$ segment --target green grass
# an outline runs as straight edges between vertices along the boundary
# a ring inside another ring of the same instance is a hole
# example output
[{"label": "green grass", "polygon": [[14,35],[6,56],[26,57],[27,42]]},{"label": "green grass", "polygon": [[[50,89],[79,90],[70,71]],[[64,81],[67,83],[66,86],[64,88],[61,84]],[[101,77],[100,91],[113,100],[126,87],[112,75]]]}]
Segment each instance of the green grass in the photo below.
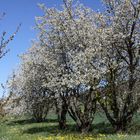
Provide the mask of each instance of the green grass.
[{"label": "green grass", "polygon": [[101,115],[96,115],[95,119],[93,123],[93,130],[89,133],[84,135],[77,131],[74,123],[70,117],[68,117],[68,126],[67,130],[63,131],[59,130],[57,121],[56,116],[52,114],[53,115],[50,114],[48,118],[45,122],[39,123],[34,122],[33,120],[28,117],[17,117],[19,118],[11,117],[5,118],[0,120],[0,140],[54,140],[85,140],[112,140],[140,140],[140,135],[139,137],[140,131],[140,119],[139,117],[135,117],[135,121],[131,127],[129,128],[127,133],[123,134],[117,134],[113,133],[113,129],[108,122],[105,117],[99,116]]}]

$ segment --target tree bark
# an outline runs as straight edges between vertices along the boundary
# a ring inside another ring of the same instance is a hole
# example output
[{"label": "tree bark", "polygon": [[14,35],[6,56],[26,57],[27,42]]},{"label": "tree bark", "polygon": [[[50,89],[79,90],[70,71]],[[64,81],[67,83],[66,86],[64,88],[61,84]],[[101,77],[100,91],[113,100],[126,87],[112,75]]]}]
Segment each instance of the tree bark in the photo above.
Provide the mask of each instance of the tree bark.
[{"label": "tree bark", "polygon": [[68,106],[65,101],[63,101],[61,107],[59,108],[56,104],[56,112],[58,116],[59,128],[62,130],[66,129],[66,117],[68,110]]},{"label": "tree bark", "polygon": [[85,122],[78,126],[79,131],[83,133],[88,133],[90,131],[91,127],[91,123],[88,121],[86,122]]}]

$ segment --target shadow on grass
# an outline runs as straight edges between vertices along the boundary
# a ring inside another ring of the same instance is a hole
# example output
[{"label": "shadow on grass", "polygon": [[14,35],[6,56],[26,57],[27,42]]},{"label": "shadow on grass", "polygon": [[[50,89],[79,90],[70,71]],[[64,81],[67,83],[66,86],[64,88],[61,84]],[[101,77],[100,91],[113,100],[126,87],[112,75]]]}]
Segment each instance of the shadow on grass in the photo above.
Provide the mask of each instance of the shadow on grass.
[{"label": "shadow on grass", "polygon": [[[49,118],[51,119],[47,119],[44,121],[46,124],[46,126],[38,126],[30,128],[29,128],[23,131],[23,133],[31,134],[42,133],[44,132],[48,134],[54,134],[54,135],[59,133],[66,134],[80,133],[77,128],[75,124],[70,124],[70,123],[68,124],[66,129],[64,130],[60,130],[58,124],[57,119],[53,119]],[[110,134],[114,134],[115,132],[113,128],[110,124],[106,122],[107,123],[103,122],[99,122],[101,123],[93,124],[92,126],[92,130],[88,133],[96,135],[96,134],[102,134],[106,134],[104,135]],[[26,119],[22,120],[17,120],[9,122],[8,125],[14,126],[15,125],[23,125],[27,124],[38,123],[33,119]],[[133,125],[129,127],[128,131],[125,133],[133,135],[138,134],[139,134],[140,130],[140,124],[138,123],[134,123]]]},{"label": "shadow on grass", "polygon": [[[100,134],[98,133],[103,134],[115,134],[116,132],[112,126],[110,125],[112,124],[101,122],[103,123],[99,123],[95,125],[93,125],[92,130],[93,133],[96,134]],[[140,132],[140,124],[138,123],[134,123],[132,124],[127,127],[127,131],[125,132],[121,132],[129,135],[134,135],[138,134],[139,136]]]},{"label": "shadow on grass", "polygon": [[54,125],[50,125],[43,127],[36,127],[30,128],[24,131],[23,132],[23,133],[30,134],[42,133],[45,132],[51,134],[56,134],[57,135],[59,133],[68,133],[66,134],[71,133],[77,132],[76,129],[75,125],[67,125],[67,129],[63,130],[60,130],[58,125],[56,124]]},{"label": "shadow on grass", "polygon": [[115,132],[112,126],[108,123],[107,123],[101,122],[103,123],[93,124],[92,127],[92,132],[96,134],[96,133],[99,134],[97,133],[106,134],[114,134]]},{"label": "shadow on grass", "polygon": [[47,132],[48,134],[48,132],[53,134],[56,133],[56,129],[57,131],[56,127],[58,126],[53,126],[49,127],[45,126],[46,127],[36,127],[30,128],[24,131],[23,132],[23,133],[32,134],[38,133]]},{"label": "shadow on grass", "polygon": [[13,126],[14,125],[18,125],[16,124],[21,125],[23,125],[35,123],[40,123],[44,122],[49,123],[57,123],[58,122],[57,119],[45,119],[44,121],[40,122],[38,122],[34,119],[24,119],[20,120],[17,120],[11,121],[7,124]]},{"label": "shadow on grass", "polygon": [[[77,128],[75,124],[68,124],[66,129],[64,130],[60,130],[58,124],[50,125],[48,123],[48,126],[42,127],[36,127],[30,128],[24,131],[23,133],[33,134],[38,133],[46,132],[47,133],[54,134],[63,133],[67,134],[76,133],[80,133]],[[111,124],[98,123],[100,124],[93,125],[92,127],[92,131],[91,129],[90,133],[95,134],[100,134],[98,133],[107,134],[111,134],[115,133],[110,125]]]}]

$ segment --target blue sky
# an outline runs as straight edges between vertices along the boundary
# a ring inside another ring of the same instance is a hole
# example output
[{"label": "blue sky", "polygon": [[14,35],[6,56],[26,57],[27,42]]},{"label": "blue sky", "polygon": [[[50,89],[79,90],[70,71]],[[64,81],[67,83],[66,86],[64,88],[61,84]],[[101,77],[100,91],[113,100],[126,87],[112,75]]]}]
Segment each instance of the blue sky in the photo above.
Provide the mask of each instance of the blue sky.
[{"label": "blue sky", "polygon": [[[0,60],[0,83],[2,83],[4,84],[12,72],[18,65],[20,61],[19,57],[17,56],[25,52],[31,45],[31,40],[37,39],[36,38],[36,32],[33,28],[35,25],[35,16],[39,16],[43,14],[43,12],[38,8],[37,4],[39,3],[43,3],[48,7],[53,7],[60,8],[60,7],[62,4],[62,0],[0,0],[0,13],[4,12],[7,14],[6,15],[0,22],[0,36],[2,32],[5,31],[7,32],[7,37],[15,31],[19,23],[22,23],[22,25],[19,31],[15,37],[13,41],[8,44],[8,49],[9,47],[10,51],[6,56],[1,59]],[[89,7],[95,10],[100,9],[101,9],[102,5],[100,0],[79,0],[80,2]],[[2,94],[2,90],[0,86],[0,98]]]}]

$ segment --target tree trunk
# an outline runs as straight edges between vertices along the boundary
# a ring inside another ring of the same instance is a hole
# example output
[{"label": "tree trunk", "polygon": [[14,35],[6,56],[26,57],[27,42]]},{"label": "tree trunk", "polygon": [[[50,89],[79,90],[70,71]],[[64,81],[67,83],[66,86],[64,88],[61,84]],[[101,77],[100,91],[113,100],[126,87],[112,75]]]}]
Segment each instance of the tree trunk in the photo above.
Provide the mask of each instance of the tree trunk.
[{"label": "tree trunk", "polygon": [[59,113],[61,114],[58,114],[59,127],[62,131],[63,130],[66,128],[66,111],[63,111],[63,110]]},{"label": "tree trunk", "polygon": [[68,105],[64,102],[63,102],[60,108],[56,105],[56,112],[58,115],[59,128],[62,130],[64,130],[66,127],[66,117],[68,110]]},{"label": "tree trunk", "polygon": [[128,116],[122,119],[119,119],[121,120],[112,125],[115,129],[116,132],[125,132],[126,131],[128,126],[131,122],[132,121],[132,117],[130,116],[131,117]]},{"label": "tree trunk", "polygon": [[84,133],[88,133],[90,131],[91,127],[91,123],[89,122],[85,122],[80,125],[78,125],[78,128],[80,132]]},{"label": "tree trunk", "polygon": [[114,127],[116,132],[125,132],[127,128],[127,126],[125,122],[121,121],[122,122],[119,122],[113,125],[113,127]]}]

